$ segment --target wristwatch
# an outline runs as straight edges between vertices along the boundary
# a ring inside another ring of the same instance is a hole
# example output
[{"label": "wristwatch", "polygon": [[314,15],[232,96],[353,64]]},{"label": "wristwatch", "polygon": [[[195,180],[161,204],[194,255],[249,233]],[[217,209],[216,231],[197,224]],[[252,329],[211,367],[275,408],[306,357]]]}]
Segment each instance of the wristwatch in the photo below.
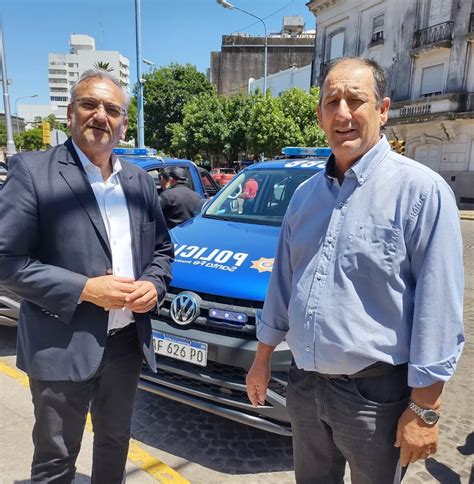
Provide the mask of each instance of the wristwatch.
[{"label": "wristwatch", "polygon": [[419,406],[412,400],[410,399],[408,407],[424,421],[427,425],[433,425],[437,423],[439,419],[440,415],[439,413],[431,409],[426,409]]}]

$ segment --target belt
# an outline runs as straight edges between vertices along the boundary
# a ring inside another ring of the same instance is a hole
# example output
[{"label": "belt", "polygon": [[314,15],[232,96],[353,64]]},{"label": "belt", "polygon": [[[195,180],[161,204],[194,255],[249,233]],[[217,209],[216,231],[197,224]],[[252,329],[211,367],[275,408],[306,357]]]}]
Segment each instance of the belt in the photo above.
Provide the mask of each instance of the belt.
[{"label": "belt", "polygon": [[366,378],[382,376],[387,375],[393,373],[399,369],[408,365],[406,363],[399,365],[392,365],[388,363],[382,362],[377,362],[353,374],[325,374],[314,371],[317,376],[328,379],[349,379]]},{"label": "belt", "polygon": [[127,324],[129,325],[117,328],[114,328],[108,331],[107,334],[108,337],[113,336],[122,331],[126,329],[130,329],[131,324]]}]

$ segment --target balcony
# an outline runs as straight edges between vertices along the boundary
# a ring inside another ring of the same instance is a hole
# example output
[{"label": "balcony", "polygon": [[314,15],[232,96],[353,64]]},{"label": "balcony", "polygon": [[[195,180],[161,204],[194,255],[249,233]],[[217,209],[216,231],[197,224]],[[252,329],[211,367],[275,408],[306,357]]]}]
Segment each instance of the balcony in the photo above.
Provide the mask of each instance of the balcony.
[{"label": "balcony", "polygon": [[416,31],[414,35],[413,48],[416,51],[423,50],[427,47],[450,47],[452,39],[454,22],[450,21],[442,23],[420,30]]}]

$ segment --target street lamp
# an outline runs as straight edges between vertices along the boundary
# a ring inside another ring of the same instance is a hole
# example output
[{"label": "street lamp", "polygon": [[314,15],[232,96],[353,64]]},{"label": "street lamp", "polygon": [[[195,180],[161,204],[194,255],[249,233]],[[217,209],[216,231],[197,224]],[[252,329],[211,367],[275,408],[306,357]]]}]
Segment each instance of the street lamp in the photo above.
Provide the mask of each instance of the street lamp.
[{"label": "street lamp", "polygon": [[150,67],[150,72],[151,72],[156,68],[156,64],[151,61],[150,61],[146,59],[142,59],[142,62]]},{"label": "street lamp", "polygon": [[15,105],[16,123],[16,130],[18,134],[19,132],[18,111],[18,106],[17,104],[19,100],[29,98],[35,98],[39,96],[36,94],[32,95],[30,95],[17,98],[15,101]]},{"label": "street lamp", "polygon": [[264,95],[267,96],[267,68],[268,64],[267,41],[267,30],[266,25],[263,19],[241,8],[237,7],[225,0],[216,0],[217,3],[225,8],[233,10],[237,10],[257,19],[263,24],[264,30]]},{"label": "street lamp", "polygon": [[143,83],[141,67],[141,4],[140,0],[135,0],[135,13],[136,35],[136,57],[137,79],[137,126],[138,148],[145,148],[144,139],[144,116],[143,87]]}]

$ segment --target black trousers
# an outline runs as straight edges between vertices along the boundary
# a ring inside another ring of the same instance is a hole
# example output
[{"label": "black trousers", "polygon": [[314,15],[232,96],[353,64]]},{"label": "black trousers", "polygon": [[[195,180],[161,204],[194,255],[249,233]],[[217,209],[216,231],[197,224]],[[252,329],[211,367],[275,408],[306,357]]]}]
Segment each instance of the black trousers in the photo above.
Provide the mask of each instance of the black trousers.
[{"label": "black trousers", "polygon": [[400,450],[394,447],[398,420],[407,407],[410,393],[410,389],[407,384],[407,365],[392,367],[394,371],[389,374],[364,378],[327,378],[314,372],[301,370],[294,366],[290,367],[287,394],[287,408],[293,430],[293,446],[296,483],[301,484],[343,484],[346,462],[349,464],[352,484],[400,484],[405,469],[400,468],[399,461]]},{"label": "black trousers", "polygon": [[107,338],[103,359],[96,374],[89,380],[81,382],[65,381],[46,381],[30,379],[30,386],[34,408],[35,422],[33,433],[34,453],[31,474],[31,482],[66,484],[74,482],[76,460],[79,453],[88,411],[90,410],[94,432],[92,484],[117,484],[123,482],[131,429],[133,406],[142,360],[135,323],[130,326]]}]

